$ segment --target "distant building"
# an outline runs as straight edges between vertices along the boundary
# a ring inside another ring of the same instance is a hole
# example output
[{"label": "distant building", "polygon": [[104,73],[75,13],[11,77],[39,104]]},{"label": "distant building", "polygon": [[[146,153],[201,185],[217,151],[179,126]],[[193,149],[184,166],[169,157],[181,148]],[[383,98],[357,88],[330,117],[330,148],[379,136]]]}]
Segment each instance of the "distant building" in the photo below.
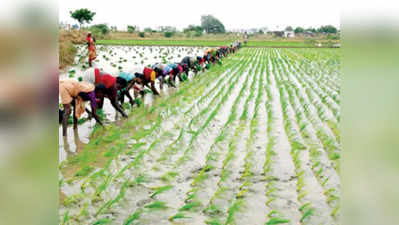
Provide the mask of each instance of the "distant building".
[{"label": "distant building", "polygon": [[310,31],[305,31],[304,33],[303,31],[303,36],[306,37],[315,37],[316,36],[315,33],[314,33]]},{"label": "distant building", "polygon": [[284,37],[287,38],[291,38],[295,37],[295,35],[294,31],[284,31]]},{"label": "distant building", "polygon": [[271,33],[276,37],[284,37],[284,31],[274,31],[272,32]]}]

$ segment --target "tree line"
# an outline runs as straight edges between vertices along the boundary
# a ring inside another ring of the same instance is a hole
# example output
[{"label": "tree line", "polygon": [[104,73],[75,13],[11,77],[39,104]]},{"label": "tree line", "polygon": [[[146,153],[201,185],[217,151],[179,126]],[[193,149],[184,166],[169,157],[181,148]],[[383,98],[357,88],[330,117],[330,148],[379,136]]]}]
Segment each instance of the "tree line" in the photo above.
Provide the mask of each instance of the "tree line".
[{"label": "tree line", "polygon": [[[209,33],[226,33],[225,27],[221,21],[215,17],[211,15],[202,15],[201,18],[201,25],[190,25],[186,28],[184,28],[183,32],[190,35],[195,36],[201,36],[204,32]],[[289,26],[285,27],[285,31],[292,31],[298,34],[309,32],[314,33],[321,33],[334,34],[338,33],[338,29],[332,25],[325,25],[318,28],[304,28],[299,26],[294,29],[293,27]],[[84,23],[89,24],[93,19],[96,13],[89,10],[85,8],[79,9],[69,12],[72,18],[78,21],[81,28]],[[169,37],[173,36],[176,31],[176,28],[171,26],[163,26],[157,31],[151,28],[144,28],[144,32],[139,32],[140,37],[144,37],[144,33],[164,32],[165,37]],[[97,24],[90,27],[94,32],[98,32],[104,35],[108,33],[111,29],[116,31],[116,27],[109,28],[107,24]],[[139,30],[137,26],[127,25],[127,32],[132,33]],[[263,29],[259,29],[258,33],[263,33]]]}]

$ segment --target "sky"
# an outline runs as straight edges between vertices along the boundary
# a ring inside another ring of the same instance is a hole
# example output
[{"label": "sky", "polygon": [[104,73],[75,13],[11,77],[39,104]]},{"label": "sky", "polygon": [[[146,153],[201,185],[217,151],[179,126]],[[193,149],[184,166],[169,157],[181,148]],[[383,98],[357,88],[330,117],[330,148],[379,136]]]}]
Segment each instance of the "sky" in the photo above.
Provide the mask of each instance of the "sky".
[{"label": "sky", "polygon": [[273,1],[261,0],[247,0],[243,1],[223,0],[142,0],[138,1],[126,0],[111,0],[107,1],[95,0],[59,0],[58,10],[59,12],[59,22],[64,22],[71,24],[78,24],[70,16],[70,11],[82,8],[87,8],[92,11],[97,12],[91,24],[106,23],[110,26],[116,26],[121,30],[126,30],[127,25],[136,25],[141,29],[148,27],[155,28],[159,26],[173,26],[180,30],[186,27],[190,24],[200,25],[200,21],[201,15],[210,14],[219,19],[225,26],[226,30],[237,29],[245,29],[266,27],[270,30],[284,29],[287,26],[317,27],[330,24],[339,27],[340,25],[340,4],[336,1],[314,0],[291,1],[287,0],[277,0]]}]

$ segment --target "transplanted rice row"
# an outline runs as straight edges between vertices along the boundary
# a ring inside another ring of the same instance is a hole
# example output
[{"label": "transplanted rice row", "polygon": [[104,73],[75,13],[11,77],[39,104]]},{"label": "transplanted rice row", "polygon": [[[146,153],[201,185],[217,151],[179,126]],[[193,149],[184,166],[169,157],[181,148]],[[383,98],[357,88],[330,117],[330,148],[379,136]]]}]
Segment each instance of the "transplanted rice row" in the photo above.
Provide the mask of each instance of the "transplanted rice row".
[{"label": "transplanted rice row", "polygon": [[[209,224],[222,223],[230,223],[236,210],[238,210],[240,206],[240,202],[235,202],[232,207],[228,207],[234,201],[234,197],[238,191],[238,186],[234,185],[235,180],[239,179],[239,171],[232,169],[236,167],[241,167],[243,163],[241,157],[237,157],[237,150],[244,151],[245,149],[245,138],[249,132],[248,127],[248,123],[246,123],[253,112],[251,109],[255,107],[253,100],[255,95],[259,74],[257,73],[259,69],[259,61],[255,68],[256,68],[253,74],[254,78],[250,87],[250,93],[243,107],[243,110],[240,116],[239,124],[235,131],[233,136],[228,144],[228,151],[223,161],[222,168],[220,172],[220,177],[217,183],[217,188],[203,212],[209,217],[204,222]],[[246,154],[246,152],[240,152],[241,154]],[[251,70],[249,74],[251,76]]]},{"label": "transplanted rice row", "polygon": [[177,213],[173,216],[168,219],[172,221],[179,219],[184,219],[188,218],[193,219],[193,217],[187,214],[194,210],[198,212],[203,204],[203,198],[198,196],[201,188],[208,188],[212,185],[207,182],[211,177],[215,170],[219,169],[220,165],[218,165],[219,160],[221,152],[219,151],[221,150],[219,145],[231,135],[230,129],[237,117],[237,110],[240,110],[239,103],[244,94],[247,89],[247,86],[250,76],[247,75],[244,83],[240,91],[238,96],[235,100],[230,114],[225,124],[224,124],[215,140],[211,146],[206,156],[205,164],[203,167],[193,179],[190,185],[190,190],[186,194],[187,198],[183,201],[187,204],[185,204],[179,208]]},{"label": "transplanted rice row", "polygon": [[[166,178],[167,183],[171,183],[175,180],[176,176],[174,170],[176,170],[184,162],[181,158],[185,156],[185,154],[188,154],[187,147],[183,154],[183,156],[179,157],[172,168],[173,168],[173,171],[170,171],[163,175],[162,178],[169,177],[170,178]],[[225,96],[229,96],[229,94],[231,91],[232,87],[234,87],[234,85],[230,85],[230,86],[226,93],[223,93],[223,91],[224,90],[219,91],[216,97],[219,97],[212,100],[214,100],[218,99],[222,94],[222,93],[224,94],[220,101],[217,105],[213,112],[217,111],[223,103],[223,98],[224,100]],[[205,129],[207,125],[206,121],[210,121],[209,118],[210,117],[215,115],[215,113],[211,113],[207,119],[206,118],[205,123],[199,128]],[[230,78],[232,79],[236,79],[233,81],[231,80],[230,83],[235,84],[238,78],[237,73],[233,73],[235,74]],[[195,134],[191,136],[189,143],[191,146],[193,142],[196,137]],[[207,108],[212,105],[214,104],[209,104],[208,103]],[[205,116],[200,113],[199,116]],[[200,132],[199,131],[197,136],[198,136]],[[171,176],[168,175],[173,175]]]},{"label": "transplanted rice row", "polygon": [[[93,178],[104,177],[106,177],[108,181],[109,181],[109,177],[113,175],[110,175],[104,176],[103,173],[106,172],[106,168],[107,170],[110,164],[111,163],[107,163],[108,166],[104,167],[104,169],[100,170],[98,174],[98,172],[92,175],[94,175],[89,178],[91,179],[90,182],[93,183],[95,183],[94,182]],[[143,136],[139,138],[141,138],[150,134],[159,126],[160,122],[160,116],[158,116],[158,123],[155,123],[150,129],[149,128],[150,132],[144,132],[147,134]],[[109,182],[102,182],[104,183],[100,185],[100,190],[106,189],[109,183]],[[122,136],[118,133],[114,132],[113,133],[111,129],[109,136],[110,135],[114,134],[112,133],[118,134],[118,137]],[[138,135],[136,132],[134,137],[137,137]],[[97,174],[103,175],[101,176],[96,175]],[[101,190],[100,194],[102,192]],[[136,144],[135,147],[137,146]],[[152,146],[154,145],[149,145]],[[139,160],[135,161],[136,162]],[[84,189],[83,187],[82,190]],[[122,142],[121,140],[120,142]],[[117,155],[116,153],[115,155]],[[162,108],[162,105],[161,106]],[[139,158],[140,160],[140,157]]]},{"label": "transplanted rice row", "polygon": [[[322,204],[320,200],[321,195],[317,195],[317,192],[322,192],[319,185],[313,176],[308,176],[310,169],[308,166],[308,160],[303,151],[306,147],[302,141],[298,143],[299,135],[299,130],[297,125],[292,118],[294,114],[287,100],[292,97],[292,92],[287,93],[283,86],[281,86],[282,82],[280,74],[277,75],[277,82],[280,92],[280,100],[282,104],[283,114],[285,126],[285,129],[291,144],[291,155],[294,163],[297,180],[297,185],[298,201],[301,205],[299,209],[302,215],[300,222],[305,224],[310,223],[312,224],[322,222],[331,223],[331,219],[329,220],[328,212],[329,208],[326,203]],[[318,214],[324,219],[320,221],[319,218],[315,217],[314,214]],[[327,215],[323,215],[319,212],[327,213]]]}]

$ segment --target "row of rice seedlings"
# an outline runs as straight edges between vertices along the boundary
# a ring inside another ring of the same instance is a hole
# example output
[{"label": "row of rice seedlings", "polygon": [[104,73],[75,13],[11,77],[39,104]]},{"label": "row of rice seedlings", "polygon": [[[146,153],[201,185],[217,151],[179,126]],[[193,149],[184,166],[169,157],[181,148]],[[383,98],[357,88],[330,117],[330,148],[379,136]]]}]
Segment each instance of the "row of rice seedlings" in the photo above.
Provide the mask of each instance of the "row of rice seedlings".
[{"label": "row of rice seedlings", "polygon": [[[165,161],[173,154],[178,150],[177,145],[183,137],[184,132],[188,129],[186,127],[182,127],[179,134],[178,138],[165,148],[165,149],[161,154],[160,158],[157,159],[157,161]],[[215,91],[215,95],[212,99],[211,102],[213,102],[223,93],[224,89],[224,87],[221,89],[212,88],[207,94],[204,95],[208,96],[214,93]],[[213,105],[213,104],[208,103],[204,103],[207,107],[202,110],[199,114],[195,115],[189,123],[190,126],[192,124],[195,119],[204,114],[205,114],[205,112],[209,111],[209,107]],[[225,80],[224,79],[225,79],[229,78],[227,82],[232,82],[232,79],[235,78],[236,73],[231,73],[231,76],[224,76],[224,78],[219,80],[220,82]],[[190,112],[193,109],[194,105],[200,104],[197,102],[186,112]],[[234,69],[231,70],[235,70],[239,64],[234,64]],[[189,128],[189,132],[193,132],[190,130]]]},{"label": "row of rice seedlings", "polygon": [[[271,75],[269,66],[266,66],[266,72],[267,84],[264,88],[266,92],[268,98],[265,104],[267,115],[267,125],[266,132],[268,139],[266,147],[265,155],[265,163],[263,168],[264,170],[264,175],[266,183],[265,188],[265,194],[267,200],[265,204],[271,209],[267,216],[265,225],[280,224],[290,223],[290,220],[285,218],[285,216],[280,212],[272,207],[272,203],[277,197],[275,193],[277,191],[276,182],[275,183],[276,178],[272,174],[272,169],[273,157],[277,154],[274,150],[275,146],[275,139],[274,132],[275,134],[274,123],[275,120],[273,116],[273,104],[271,104],[272,100],[271,81]],[[267,62],[271,62],[270,57]]]},{"label": "row of rice seedlings", "polygon": [[[92,174],[81,183],[80,188],[81,193],[78,195],[82,197],[78,201],[80,202],[84,202],[86,198],[90,198],[89,202],[96,202],[101,200],[101,194],[109,185],[112,177],[112,173],[108,170],[112,162],[125,147],[125,143],[119,142],[107,152],[103,153],[105,157],[109,158],[105,164],[103,168],[97,171]],[[70,198],[66,198],[66,201],[64,201],[63,206],[67,208],[72,207],[68,202]],[[88,193],[86,190],[89,184],[90,186],[90,190]],[[67,183],[71,183],[75,180],[68,180]],[[97,181],[100,177],[104,181]],[[69,216],[74,218],[74,215]],[[79,173],[83,170],[81,170],[77,172]],[[96,187],[97,183],[100,185]],[[79,202],[75,202],[77,203],[73,205],[75,205]]]},{"label": "row of rice seedlings", "polygon": [[325,70],[328,72],[337,71],[337,70],[336,66],[340,64],[339,57],[340,57],[339,50],[333,49],[323,50],[319,49],[315,50],[307,49],[297,49],[289,51],[291,54],[295,54],[298,57],[302,57],[301,60],[308,64],[316,64],[317,68],[321,68]]},{"label": "row of rice seedlings", "polygon": [[[335,143],[335,141],[336,140],[332,139],[321,127],[317,129],[317,133],[316,133],[318,137],[322,143],[329,156],[330,160],[334,161],[340,158],[340,154],[336,151],[338,148]],[[319,118],[323,118],[323,115],[321,115],[322,111],[322,107],[318,104],[314,102],[314,103],[319,115]],[[307,87],[305,92],[307,95],[310,100],[312,95],[312,94],[309,87]],[[338,134],[338,129],[333,125],[328,126],[331,127],[335,128],[334,129],[333,134]],[[336,162],[334,167],[338,172],[339,168],[339,167]],[[339,141],[339,135],[335,136]],[[305,110],[306,113],[310,112],[307,110]],[[332,123],[334,122],[330,121],[328,122],[334,124]],[[313,120],[310,121],[314,122]],[[296,92],[299,93],[299,91]]]},{"label": "row of rice seedlings", "polygon": [[[180,134],[177,139],[174,143],[177,143],[178,141],[178,139],[179,141],[182,136],[182,132],[185,130],[182,129],[180,133]],[[128,167],[128,168],[124,168],[126,169],[130,168],[131,166]],[[133,162],[133,164],[138,164],[134,162]],[[151,145],[150,144],[150,146],[151,146]],[[153,147],[153,146],[152,145],[152,147]],[[167,147],[167,149],[168,149],[168,148]],[[142,155],[143,157],[143,154]]]},{"label": "row of rice seedlings", "polygon": [[[170,218],[171,220],[180,218],[184,218],[184,214],[181,212],[193,210],[191,209],[196,208],[199,206],[198,202],[192,202],[185,205],[179,209],[180,213],[178,213]],[[171,171],[172,172],[169,172],[163,176],[164,180],[170,183],[175,178],[177,174],[175,172]],[[137,219],[137,215],[141,215],[145,212],[144,210],[140,210],[139,213],[135,212],[136,217]],[[233,74],[232,78],[233,78],[238,75],[237,74]],[[168,189],[172,186],[171,185],[167,185]],[[209,171],[210,167],[209,167],[205,169],[208,169]],[[161,207],[165,209],[167,208],[165,207]],[[210,105],[212,104],[208,104],[208,106]],[[174,166],[178,166],[178,164]],[[228,93],[224,94],[227,95]],[[222,103],[221,101],[219,104]],[[219,93],[221,93],[220,91]]]},{"label": "row of rice seedlings", "polygon": [[[338,143],[340,143],[340,137],[339,130],[336,123],[335,122],[331,120],[328,120],[326,121],[328,125],[335,137]],[[288,91],[292,91],[293,88],[295,93],[298,97],[300,92],[300,91],[299,87],[295,85],[292,82],[288,84],[285,84],[288,89],[289,87]]]},{"label": "row of rice seedlings", "polygon": [[[302,138],[306,143],[309,147],[309,153],[312,162],[315,163],[315,162],[320,163],[318,159],[317,158],[320,154],[317,149],[317,146],[311,142],[310,138],[310,134],[308,132],[306,128],[308,127],[308,123],[304,121],[305,117],[306,117],[302,111],[301,106],[297,104],[295,100],[297,96],[295,95],[293,89],[292,91],[292,86],[285,84],[284,85],[286,90],[289,94],[289,101],[292,106],[295,110],[294,110],[296,122],[298,124],[300,133],[302,136]],[[320,177],[318,172],[317,174],[315,170],[313,165],[312,168],[316,178],[318,178],[320,184],[324,187],[326,181],[320,182]]]},{"label": "row of rice seedlings", "polygon": [[[216,68],[195,77],[195,81],[182,83],[179,87],[179,90],[172,94],[172,97],[175,98],[182,96],[184,92],[184,97],[178,101],[174,101],[173,100],[174,104],[170,104],[170,98],[166,99],[160,103],[161,106],[173,109],[172,114],[177,113],[177,109],[183,102],[187,102],[191,103],[195,99],[187,96],[196,96],[201,95],[205,88],[203,87],[208,87],[209,84],[218,78],[225,79],[225,76],[221,76],[225,68],[221,67],[213,67]],[[196,105],[196,103],[190,106],[188,111]],[[233,62],[228,62],[227,65],[231,66]],[[212,90],[214,89],[209,89]]]},{"label": "row of rice seedlings", "polygon": [[[305,172],[302,167],[302,162],[300,158],[301,150],[305,149],[305,147],[302,143],[298,144],[298,136],[293,124],[287,112],[288,104],[287,98],[282,85],[280,75],[279,76],[280,70],[279,73],[275,73],[276,83],[278,88],[280,92],[280,100],[282,108],[283,114],[284,126],[291,148],[290,154],[292,157],[293,162],[295,167],[295,171],[297,179],[296,186],[297,184],[297,199],[302,205],[299,209],[302,215],[300,222],[302,223],[309,217],[313,214],[314,208],[312,207],[310,201],[306,203],[302,201],[307,194],[305,187]],[[301,207],[307,205],[308,207]],[[276,64],[273,66],[277,66]]]},{"label": "row of rice seedlings", "polygon": [[[316,63],[318,67],[324,69],[322,72],[331,72],[329,73],[337,72],[339,69],[340,62],[339,58],[340,58],[339,50],[334,50],[324,51],[319,49],[312,51],[309,49],[294,49],[296,50],[292,50],[286,51],[296,56],[292,58],[297,58],[297,61],[302,63],[299,64],[307,64]],[[339,78],[337,77],[330,77],[333,83],[338,87],[340,86],[336,84],[336,80]],[[310,57],[309,58],[310,53],[314,55]],[[298,58],[301,57],[301,59]]]},{"label": "row of rice seedlings", "polygon": [[[339,170],[339,162],[335,161],[340,158],[340,156],[337,150],[338,150],[338,146],[335,144],[335,140],[328,135],[322,128],[316,125],[314,120],[310,119],[310,120],[316,128],[317,131],[316,134],[318,138],[321,142],[329,157],[329,159],[333,161],[334,167],[338,172]],[[300,98],[299,98],[301,102],[305,107],[305,114],[307,114],[307,116],[311,118],[311,116],[307,107],[306,106],[307,104],[303,101],[305,101],[303,97],[302,97]],[[331,125],[330,127],[334,126],[334,131],[332,132],[336,134],[339,132],[336,126]],[[296,92],[297,95],[301,95],[297,87]],[[311,94],[311,93],[307,91],[306,92],[308,96],[308,98]],[[339,135],[335,137],[337,137],[337,139],[339,139]],[[328,122],[332,123],[331,121]]]},{"label": "row of rice seedlings", "polygon": [[[331,73],[326,72],[322,72],[322,74],[329,74],[321,76],[321,79],[315,79],[311,79],[314,81],[318,84],[317,86],[323,90],[336,104],[336,105],[340,105],[339,96],[339,88],[337,89],[335,89],[335,87],[333,92],[330,88],[329,90],[324,83],[319,81],[322,79],[325,80],[331,79],[330,78]],[[300,68],[302,69],[298,68],[301,66],[297,65],[296,64],[294,71],[301,72],[303,76],[306,75],[302,72],[304,71],[308,74],[313,74],[311,71],[307,70],[309,68],[308,63],[303,63],[299,65],[303,66]],[[333,112],[335,116],[339,118],[339,112],[340,111],[335,108],[333,109],[331,104],[329,107]],[[296,61],[297,60],[294,56],[292,61]],[[288,65],[295,65],[295,63],[291,63]],[[304,77],[308,79],[308,75]],[[318,73],[319,73],[323,70],[319,70]],[[312,85],[310,86],[314,86],[316,85]],[[337,90],[338,90],[338,91],[334,91]]]},{"label": "row of rice seedlings", "polygon": [[[337,108],[340,104],[339,93],[339,89],[338,92],[327,89],[325,85],[321,82],[317,80],[315,80],[309,77],[306,73],[302,72],[304,69],[298,66],[294,69],[302,73],[302,77],[304,78],[304,82],[308,83],[326,106],[331,110],[335,117],[339,119],[340,115],[340,113],[339,108]],[[326,79],[327,75],[323,75],[323,79]]]},{"label": "row of rice seedlings", "polygon": [[216,115],[219,110],[224,103],[229,97],[231,92],[232,92],[236,85],[240,77],[239,76],[246,68],[250,60],[248,59],[247,61],[242,64],[241,68],[237,71],[236,72],[235,77],[236,75],[236,81],[230,82],[226,93],[222,96],[221,100],[216,106],[216,107],[207,118],[203,124],[195,131],[193,133],[189,141],[189,145],[188,146],[185,150],[183,154],[184,155],[180,157],[178,161],[178,165],[182,164],[187,158],[188,153],[189,153],[193,146],[194,142],[200,133],[206,128]]},{"label": "row of rice seedlings", "polygon": [[[203,109],[193,117],[192,118],[188,124],[188,127],[189,131],[192,135],[192,138],[195,134],[195,131],[192,131],[191,124],[198,118],[205,116],[210,110],[212,106],[216,105],[218,100],[222,98],[223,94],[225,91],[225,87],[223,87],[217,91],[215,95],[210,102],[211,103],[208,103],[204,109]],[[164,161],[173,153],[175,153],[178,148],[174,147],[180,142],[174,142],[166,148],[165,153],[161,153],[162,157],[160,161]],[[239,79],[236,73],[235,73],[229,78],[228,83],[235,82]],[[188,128],[183,127],[182,129],[181,127],[181,134],[183,134],[184,130]]]},{"label": "row of rice seedlings", "polygon": [[234,220],[235,213],[239,211],[245,203],[245,198],[246,194],[249,190],[249,189],[252,184],[251,179],[254,175],[253,170],[253,166],[252,161],[256,159],[253,158],[254,153],[253,148],[253,144],[255,139],[255,135],[258,130],[258,115],[261,98],[263,94],[263,87],[264,79],[263,72],[265,68],[265,64],[262,62],[260,72],[259,72],[257,67],[256,73],[260,73],[262,74],[258,83],[258,93],[256,97],[254,113],[250,121],[250,127],[249,125],[250,134],[246,142],[246,147],[247,151],[246,155],[244,159],[244,169],[239,179],[242,182],[239,188],[239,192],[235,196],[228,210],[228,215],[226,219],[225,224],[235,224],[235,218]]},{"label": "row of rice seedlings", "polygon": [[[160,142],[160,141],[157,137],[149,146],[146,151],[140,151],[138,155],[134,158],[136,159],[129,164],[128,164],[123,168],[121,170],[116,177],[120,177],[124,172],[125,171],[133,167],[137,167],[140,163],[140,161],[144,156],[147,153],[156,146],[154,145]],[[139,134],[140,139],[153,133],[153,131],[159,127],[162,120],[160,116],[159,116],[156,124],[148,130],[144,130],[145,134]],[[183,129],[180,133],[180,134],[177,139],[177,141],[181,138]]]},{"label": "row of rice seedlings", "polygon": [[[167,186],[163,186],[161,187],[155,188],[154,193],[150,196],[153,198],[157,195],[163,192],[172,188],[174,186],[168,185]],[[145,153],[143,150],[136,158],[134,162],[134,165],[138,165],[140,158],[142,158],[146,152],[147,152],[153,148],[154,148],[155,143],[159,142],[159,140],[155,140],[150,146]],[[106,202],[103,207],[100,208],[100,210],[104,208],[104,207],[109,208],[114,202],[115,204],[115,200],[111,200],[107,202]],[[149,206],[146,208],[158,208],[154,206]],[[122,170],[122,171],[129,168],[130,167],[124,167]],[[128,166],[132,166],[132,164],[128,164]],[[122,175],[120,174],[122,173],[118,173],[118,176]],[[163,208],[165,207],[160,207]],[[118,199],[120,199],[119,197]],[[142,157],[139,157],[140,156]]]},{"label": "row of rice seedlings", "polygon": [[[117,157],[121,151],[125,148],[126,144],[124,143],[119,143],[114,147],[104,154],[110,157],[104,167],[91,175],[87,179],[83,181],[80,187],[81,192],[80,194],[82,197],[79,205],[83,207],[78,215],[73,216],[75,220],[80,220],[81,216],[87,217],[88,213],[86,207],[88,203],[95,204],[103,200],[102,193],[106,191],[112,181],[113,175],[109,169],[111,164]],[[64,204],[65,207],[70,208],[72,207]],[[89,197],[91,199],[84,200]],[[102,181],[98,179],[102,179]]]},{"label": "row of rice seedlings", "polygon": [[249,103],[254,97],[254,93],[256,89],[256,84],[259,80],[258,66],[256,66],[255,76],[251,84],[249,96],[244,104],[244,109],[240,117],[239,125],[236,129],[233,136],[230,141],[228,145],[228,151],[223,161],[222,168],[219,180],[217,184],[218,189],[214,193],[206,207],[203,212],[210,217],[205,223],[210,224],[221,224],[221,220],[217,218],[222,216],[226,213],[228,219],[230,214],[230,220],[232,219],[232,215],[237,211],[242,203],[242,201],[238,201],[236,202],[224,212],[223,211],[220,205],[216,203],[216,199],[222,198],[222,196],[230,187],[226,186],[225,182],[231,173],[228,168],[231,162],[235,157],[235,152],[237,148],[237,144],[238,140],[242,133],[247,127],[247,116],[248,112],[245,110],[249,107]]},{"label": "row of rice seedlings", "polygon": [[[327,198],[327,202],[333,209],[331,213],[332,217],[336,218],[336,214],[338,210],[336,205],[334,206],[331,201],[335,200],[339,201],[338,196],[335,190],[336,189],[329,188],[331,189],[326,190],[326,182],[327,182],[329,178],[322,175],[323,171],[323,167],[318,168],[319,165],[320,167],[320,162],[317,158],[320,153],[318,152],[317,148],[314,144],[310,143],[308,144],[311,146],[309,149],[311,161],[313,163],[312,168],[313,173],[322,187],[324,187],[325,192],[323,193],[325,194]],[[306,203],[306,207],[302,207],[301,210],[304,214],[304,216],[311,216],[311,212],[315,211],[311,208],[310,209],[310,204]],[[301,132],[302,135],[305,140],[309,137],[309,135],[305,129],[302,129]],[[300,198],[304,198],[304,195],[301,195]],[[298,108],[297,111],[301,111]],[[304,123],[302,122],[297,122],[300,123]],[[310,140],[307,141],[310,142]]]},{"label": "row of rice seedlings", "polygon": [[[312,170],[321,186],[324,187],[329,178],[324,176],[322,176],[323,171],[323,167],[320,166],[320,161],[316,158],[318,157],[320,153],[318,152],[317,148],[313,143],[308,144],[312,147],[309,148],[310,156],[311,160],[313,164],[312,166]],[[338,195],[335,189],[331,188],[324,192],[327,198],[327,203],[332,207],[334,207],[331,213],[331,216],[335,218],[337,213],[339,209],[339,199]],[[297,109],[296,111],[297,115],[296,117],[298,124],[304,124],[304,122],[301,122],[301,118],[303,118],[303,116],[297,116],[299,115],[301,111],[298,107],[293,107]],[[309,136],[309,135],[305,129],[300,129],[302,136],[305,141]],[[310,208],[308,203],[304,209],[306,209],[306,211],[302,210],[304,212],[310,212],[314,211]],[[293,98],[290,98],[291,104],[295,105],[294,101],[295,102]],[[333,204],[332,200],[338,202],[337,204]],[[306,213],[306,217],[307,216],[311,215],[308,213]],[[291,89],[291,91],[291,92],[287,91],[290,93],[293,93]],[[288,88],[288,85],[285,87]]]},{"label": "row of rice seedlings", "polygon": [[206,162],[204,167],[200,171],[193,179],[193,181],[191,184],[191,189],[186,193],[187,197],[185,200],[185,205],[179,208],[178,212],[176,214],[169,218],[170,222],[176,219],[188,218],[187,217],[184,212],[189,210],[191,211],[194,209],[198,211],[199,207],[189,207],[192,206],[201,206],[200,201],[197,196],[197,192],[201,189],[199,188],[208,177],[207,173],[214,168],[212,164],[218,160],[219,155],[217,151],[217,145],[221,142],[226,139],[227,134],[230,129],[231,124],[236,120],[237,116],[237,108],[240,101],[243,96],[248,84],[249,78],[250,76],[247,75],[244,83],[241,89],[239,94],[233,103],[232,110],[227,121],[223,126],[219,134],[210,148],[206,156]]},{"label": "row of rice seedlings", "polygon": [[[337,57],[333,63],[327,64],[330,62],[326,62],[321,60],[311,60],[315,62],[320,62],[318,70],[312,70],[312,68],[306,65],[309,65],[309,61],[307,61],[303,64],[308,74],[319,74],[323,81],[325,81],[322,86],[327,88],[332,92],[336,93],[339,98],[340,87],[338,79],[338,76],[330,76],[333,75],[337,75],[340,67],[338,57]],[[323,56],[320,58],[328,58],[333,56]],[[317,81],[320,79],[315,79],[313,80]],[[326,68],[323,71],[322,68]],[[328,76],[324,75],[328,73]],[[321,64],[324,63],[324,65]]]},{"label": "row of rice seedlings", "polygon": [[[330,154],[329,158],[333,160],[335,160],[339,158],[339,156],[333,153],[338,148],[335,145],[335,141],[328,136],[322,128],[323,127],[318,126],[314,119],[314,118],[309,109],[309,107],[305,99],[298,90],[296,88],[295,92],[304,108],[304,112],[305,114],[309,119],[309,120],[318,131],[319,131],[317,135],[320,140],[327,149],[326,150],[331,153]],[[336,128],[334,132],[338,133],[338,129],[337,130]]]},{"label": "row of rice seedlings", "polygon": [[[107,187],[109,184],[111,180],[111,176],[108,176],[104,183],[100,185],[97,189],[95,196],[99,196]],[[146,132],[146,134],[151,133],[158,126],[159,126],[159,123],[156,123],[150,130],[151,132]],[[144,152],[141,152],[142,154],[137,155],[141,157],[137,157],[135,161],[134,162],[134,163],[136,166],[140,158],[143,156]],[[139,134],[141,135],[136,134],[135,138],[141,138],[145,136],[147,135]],[[112,138],[113,139],[109,141],[111,142],[116,139],[113,135]],[[117,154],[114,155],[112,152],[108,151],[109,154],[116,156]],[[127,167],[126,167],[121,170],[123,171],[127,169]],[[150,150],[152,146],[153,148],[153,145],[150,145]],[[122,175],[120,174],[122,173],[118,173],[118,176]],[[93,178],[94,177],[91,177],[91,183]],[[127,166],[132,166],[131,164]],[[161,121],[159,120],[158,120],[159,122]],[[147,150],[148,152],[148,149]]]},{"label": "row of rice seedlings", "polygon": [[[195,107],[202,103],[205,100],[214,92],[219,89],[216,88],[216,87],[224,86],[224,85],[228,79],[226,78],[229,78],[228,74],[234,74],[234,70],[235,70],[238,68],[239,64],[240,63],[236,62],[232,65],[234,66],[226,67],[229,68],[229,69],[221,75],[219,80],[218,80],[214,86],[215,88],[213,88],[209,90],[206,94],[201,96],[197,102],[188,110],[185,113],[184,111],[184,115],[189,115]],[[210,79],[209,78],[208,82],[214,81]],[[229,62],[232,63],[232,62],[233,61]],[[227,73],[227,77],[226,75]]]},{"label": "row of rice seedlings", "polygon": [[[304,86],[305,90],[309,97],[310,96],[311,96],[310,99],[312,99],[313,105],[315,105],[316,108],[319,116],[324,123],[327,119],[327,116],[325,115],[325,111],[321,104],[317,101],[316,97],[313,96],[313,92],[312,92],[310,87]],[[287,68],[284,66],[282,66],[284,59],[284,58],[278,60],[281,62],[279,64],[285,73],[287,73]],[[301,84],[304,82],[302,79],[298,79]],[[297,73],[298,73],[298,71],[294,72]],[[285,63],[288,64],[290,63]],[[296,74],[295,76],[297,76]]]},{"label": "row of rice seedlings", "polygon": [[[332,98],[329,92],[325,93],[320,90],[320,87],[324,87],[320,82],[320,81],[315,80],[310,78],[310,79],[306,76],[305,75],[298,66],[294,68],[291,62],[293,61],[287,58],[284,58],[285,64],[288,68],[291,71],[295,71],[297,74],[302,73],[302,78],[306,78],[305,79],[301,79],[302,82],[307,83],[318,96],[322,103],[328,107],[338,121],[340,117],[338,108],[332,105],[330,101],[328,101],[328,98]],[[323,76],[323,78],[325,77],[327,76]]]},{"label": "row of rice seedlings", "polygon": [[[315,101],[312,102],[312,103],[316,109],[319,117],[322,121],[322,122],[326,122],[327,124],[331,124],[327,127],[329,127],[334,135],[338,143],[340,139],[339,132],[337,126],[333,121],[329,120],[326,119],[324,112],[325,112],[323,108],[319,102]],[[305,92],[306,93],[309,100],[312,101],[313,97],[313,94],[309,87],[307,85],[300,81],[302,79],[296,79],[300,82],[303,87],[306,87]],[[297,93],[299,93],[299,90],[296,90]],[[336,142],[333,140],[332,140],[332,141]]]}]

